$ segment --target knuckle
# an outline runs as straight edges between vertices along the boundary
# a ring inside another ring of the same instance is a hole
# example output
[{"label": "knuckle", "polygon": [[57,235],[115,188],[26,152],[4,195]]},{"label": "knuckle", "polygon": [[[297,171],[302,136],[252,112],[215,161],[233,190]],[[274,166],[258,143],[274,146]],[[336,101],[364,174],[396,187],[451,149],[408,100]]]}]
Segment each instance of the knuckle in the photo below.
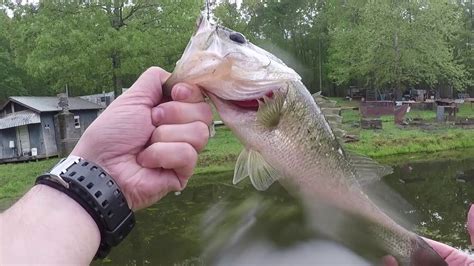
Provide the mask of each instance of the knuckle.
[{"label": "knuckle", "polygon": [[154,130],[154,131],[152,135],[151,141],[154,143],[158,142],[162,140],[164,135],[163,133],[165,125],[163,125],[158,127]]},{"label": "knuckle", "polygon": [[188,143],[184,143],[183,145],[182,152],[182,158],[186,161],[191,163],[194,165],[197,160],[197,153],[195,149],[189,144]]},{"label": "knuckle", "polygon": [[196,149],[199,151],[201,151],[207,143],[208,142],[209,134],[209,129],[207,125],[205,123],[201,122],[197,122],[195,125],[195,130],[197,138]]},{"label": "knuckle", "polygon": [[152,75],[160,75],[163,71],[163,69],[159,67],[155,66],[151,66],[153,67],[149,67],[144,73]]},{"label": "knuckle", "polygon": [[163,105],[165,112],[164,116],[167,117],[168,117],[169,120],[178,120],[178,122],[183,115],[183,110],[180,106],[179,102],[172,101],[164,104]]}]

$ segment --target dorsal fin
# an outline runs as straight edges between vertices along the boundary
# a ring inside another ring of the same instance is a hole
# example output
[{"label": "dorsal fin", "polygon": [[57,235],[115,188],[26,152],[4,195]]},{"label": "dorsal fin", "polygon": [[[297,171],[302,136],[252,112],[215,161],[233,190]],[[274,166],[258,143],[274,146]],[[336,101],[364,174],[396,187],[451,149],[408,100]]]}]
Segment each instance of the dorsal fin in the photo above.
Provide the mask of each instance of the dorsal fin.
[{"label": "dorsal fin", "polygon": [[346,157],[350,162],[356,171],[358,176],[357,178],[359,183],[363,186],[368,183],[379,180],[384,176],[391,174],[393,170],[390,166],[382,165],[370,158],[366,156],[354,153],[355,152],[346,151],[345,153]]},{"label": "dorsal fin", "polygon": [[343,139],[346,134],[345,130],[342,129],[342,123],[343,119],[341,115],[341,108],[337,107],[337,102],[326,97],[321,95],[321,92],[317,92],[312,95],[316,103],[319,107],[321,111],[330,125],[334,133],[339,140]]},{"label": "dorsal fin", "polygon": [[331,108],[333,108],[337,106],[337,102],[326,97],[322,95],[321,96],[321,91],[312,94],[313,98],[320,107]]},{"label": "dorsal fin", "polygon": [[[381,165],[367,156],[362,155],[351,152],[345,152],[346,156],[355,169],[358,175],[358,180],[361,185],[365,183],[380,180],[380,178],[393,172],[392,167]],[[341,108],[337,107],[337,102],[321,95],[321,91],[313,94],[313,98],[321,110],[321,111],[328,122],[339,143],[342,141],[346,134],[345,130],[341,128],[343,120],[341,114]]]}]

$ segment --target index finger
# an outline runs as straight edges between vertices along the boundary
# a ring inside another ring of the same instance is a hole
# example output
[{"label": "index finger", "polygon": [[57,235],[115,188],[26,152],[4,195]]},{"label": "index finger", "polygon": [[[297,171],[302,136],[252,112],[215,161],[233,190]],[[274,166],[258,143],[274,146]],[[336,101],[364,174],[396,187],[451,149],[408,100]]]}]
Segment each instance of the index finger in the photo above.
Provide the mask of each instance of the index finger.
[{"label": "index finger", "polygon": [[204,101],[204,97],[202,93],[200,88],[196,85],[194,85],[183,83],[178,83],[172,88],[171,95],[172,99],[176,101],[184,102],[189,103],[197,103],[202,102]]}]

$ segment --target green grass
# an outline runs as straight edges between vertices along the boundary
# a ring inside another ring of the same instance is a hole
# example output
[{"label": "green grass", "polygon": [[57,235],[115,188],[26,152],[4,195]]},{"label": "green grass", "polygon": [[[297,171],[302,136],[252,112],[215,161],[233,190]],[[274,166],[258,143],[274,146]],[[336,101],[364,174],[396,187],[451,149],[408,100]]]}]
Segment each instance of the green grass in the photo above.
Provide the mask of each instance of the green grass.
[{"label": "green grass", "polygon": [[[382,116],[383,130],[363,130],[358,127],[360,119],[359,111],[353,110],[346,110],[342,112],[343,120],[343,128],[350,134],[358,135],[361,141],[352,143],[346,144],[347,148],[356,152],[373,157],[381,157],[385,156],[425,152],[435,152],[447,150],[470,148],[474,147],[474,129],[466,129],[455,127],[450,124],[440,123],[435,123],[436,112],[429,110],[416,110],[412,109],[407,115],[408,119],[420,118],[429,123],[429,125],[423,128],[415,127],[400,127],[394,124],[394,120],[393,116]],[[457,117],[474,118],[474,109],[468,104],[461,104]],[[354,102],[343,101],[339,100],[338,105],[344,107],[348,106],[353,107]]]},{"label": "green grass", "polygon": [[[396,157],[411,155],[417,153],[424,152],[423,157],[433,157],[425,154],[429,152],[434,152],[474,147],[474,129],[467,129],[455,128],[447,124],[436,125],[427,130],[416,128],[400,128],[393,123],[393,117],[389,116],[382,117],[383,125],[383,130],[362,130],[357,127],[360,119],[359,112],[352,110],[344,110],[343,115],[343,126],[349,132],[359,136],[360,142],[345,144],[348,149],[374,157],[385,158],[392,158],[391,161],[397,161]],[[214,138],[210,139],[209,143],[200,155],[195,174],[195,178],[190,179],[189,186],[198,186],[212,182],[220,182],[214,173],[233,170],[234,164],[241,150],[242,146],[227,127],[218,127]],[[26,192],[32,185],[36,176],[49,169],[59,160],[57,158],[35,162],[0,165],[0,200],[5,199],[17,198]],[[410,115],[422,117],[424,119],[435,119],[435,111],[423,111],[413,110]],[[467,104],[463,104],[460,109],[459,116],[474,118],[474,110]],[[336,99],[339,105],[354,107],[358,103]]]},{"label": "green grass", "polygon": [[208,144],[204,150],[200,154],[195,174],[203,174],[211,172],[218,172],[233,169],[233,165],[242,149],[242,146],[232,133],[231,130],[226,127],[217,127],[216,130],[216,135],[210,139]]},{"label": "green grass", "polygon": [[[231,171],[238,155],[243,148],[227,127],[219,127],[214,138],[210,139],[209,143],[200,155],[197,167],[195,171],[196,178],[190,179],[189,186],[199,185],[204,182],[210,182],[202,177],[215,172]],[[8,164],[0,165],[0,200],[5,199],[10,199],[19,197],[24,194],[27,190],[33,186],[36,177],[48,170],[58,162],[58,158],[35,162]]]},{"label": "green grass", "polygon": [[[413,109],[405,116],[408,118],[414,119],[415,118],[426,120],[430,120],[434,121],[436,118],[436,111],[430,110],[413,110]],[[460,104],[459,107],[459,111],[456,115],[457,117],[474,118],[474,104],[472,108],[471,108],[470,104],[464,103],[466,104]]]},{"label": "green grass", "polygon": [[57,158],[53,159],[43,160],[36,162],[19,163],[11,164],[6,164],[0,165],[0,199],[11,198],[16,198],[24,194],[34,183],[37,176],[43,173],[48,170],[58,162]]},{"label": "green grass", "polygon": [[474,148],[469,148],[467,149],[463,149],[461,153],[460,150],[448,150],[436,152],[428,152],[412,153],[392,155],[390,156],[378,157],[377,161],[383,164],[388,165],[394,166],[406,164],[407,161],[414,162],[423,162],[444,161],[448,159],[455,160],[464,160],[474,158]]},{"label": "green grass", "polygon": [[474,147],[474,130],[453,128],[444,128],[433,130],[429,130],[425,131],[417,129],[402,129],[389,122],[383,124],[383,130],[361,130],[359,137],[361,141],[347,144],[348,149],[373,157],[378,157],[401,154],[425,152],[433,152],[456,149],[461,149]]},{"label": "green grass", "polygon": [[463,117],[467,117],[474,118],[474,104],[466,103],[463,104],[459,106],[459,111],[457,114],[458,116]]}]

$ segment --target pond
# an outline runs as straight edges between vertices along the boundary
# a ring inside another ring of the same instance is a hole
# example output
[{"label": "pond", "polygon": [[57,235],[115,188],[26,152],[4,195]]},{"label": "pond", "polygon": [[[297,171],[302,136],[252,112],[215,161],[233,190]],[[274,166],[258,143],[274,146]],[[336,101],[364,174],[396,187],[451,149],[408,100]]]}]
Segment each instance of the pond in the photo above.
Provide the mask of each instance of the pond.
[{"label": "pond", "polygon": [[[201,258],[204,254],[209,255],[214,250],[229,246],[244,229],[248,231],[249,225],[254,228],[251,234],[255,235],[262,232],[271,237],[274,242],[281,246],[309,237],[313,234],[306,230],[301,206],[298,201],[289,196],[280,185],[274,184],[267,192],[257,192],[247,183],[236,186],[231,185],[232,171],[211,174],[216,181],[190,187],[178,195],[171,194],[150,208],[137,213],[137,226],[123,243],[112,251],[108,258],[93,264],[119,265],[201,265],[205,264]],[[466,216],[470,203],[474,201],[474,150],[447,153],[436,158],[431,155],[423,155],[416,158],[402,157],[385,160],[394,166],[394,173],[386,177],[382,180],[408,202],[408,206],[400,210],[407,219],[411,221],[414,229],[422,235],[441,241],[465,250],[470,245],[465,226]],[[260,211],[259,215],[248,214]],[[196,179],[209,177],[195,176]]]}]

